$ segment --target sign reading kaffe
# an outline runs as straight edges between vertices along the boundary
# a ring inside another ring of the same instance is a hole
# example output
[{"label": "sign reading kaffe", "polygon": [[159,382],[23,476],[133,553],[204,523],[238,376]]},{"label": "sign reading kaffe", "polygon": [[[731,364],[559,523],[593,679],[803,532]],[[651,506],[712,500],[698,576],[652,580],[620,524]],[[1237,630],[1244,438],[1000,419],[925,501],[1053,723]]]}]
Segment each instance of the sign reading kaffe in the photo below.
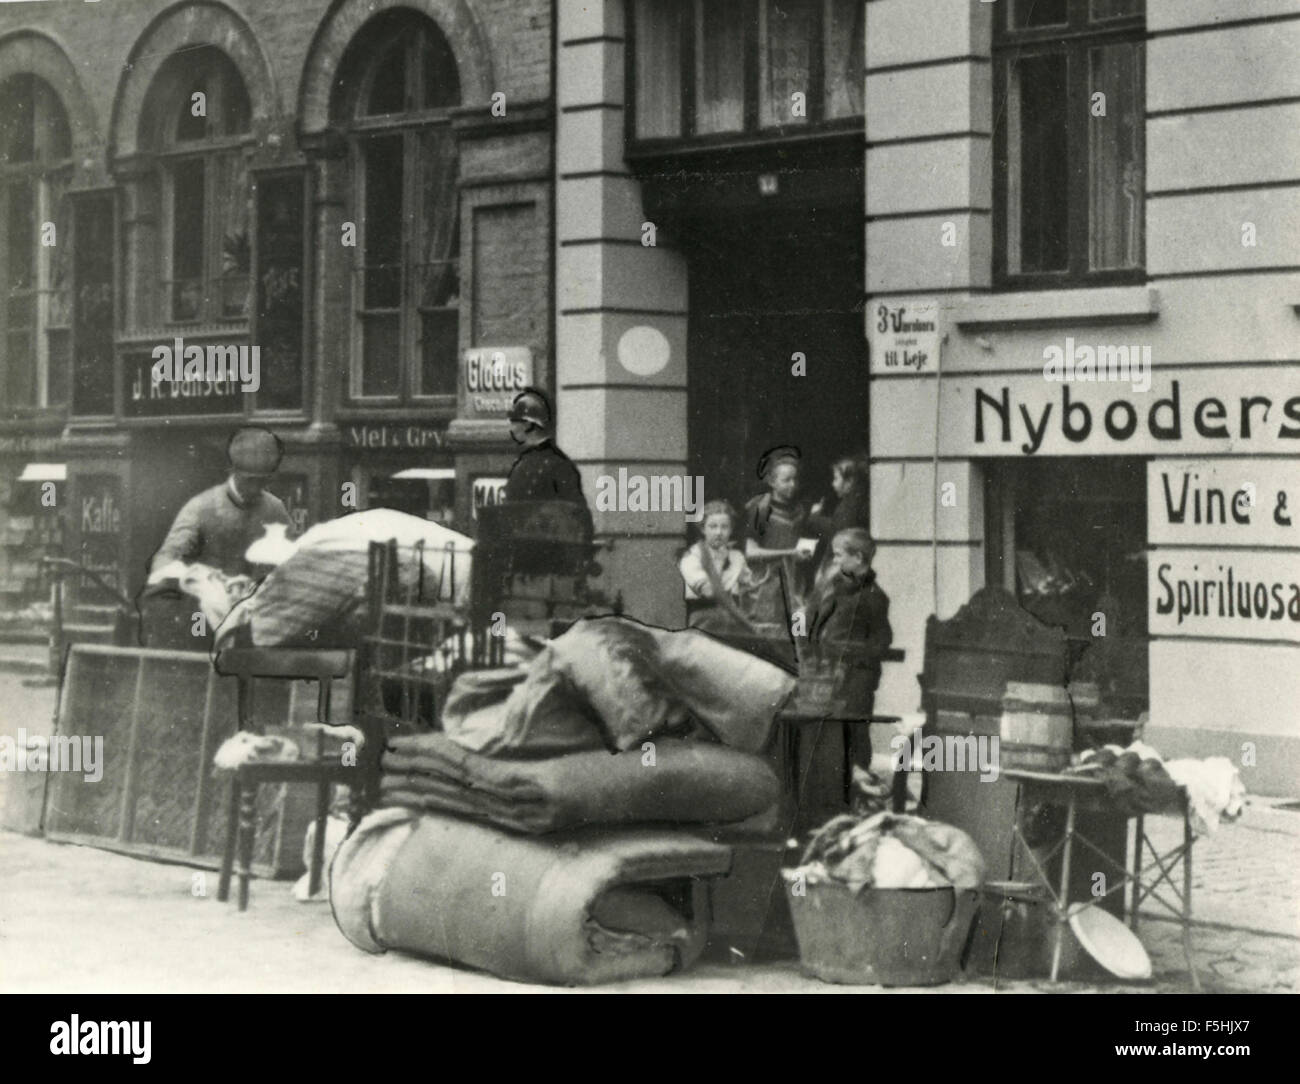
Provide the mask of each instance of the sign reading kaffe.
[{"label": "sign reading kaffe", "polygon": [[1148,465],[1148,504],[1149,540],[1155,547],[1148,556],[1151,633],[1157,635],[1300,641],[1300,530],[1294,518],[1295,502],[1300,496],[1300,459],[1223,458],[1188,461],[1154,461]]},{"label": "sign reading kaffe", "polygon": [[[1152,373],[1149,390],[1137,390],[1130,383],[1053,381],[1036,372],[1008,376],[956,375],[942,377],[938,454],[957,458],[999,456],[1300,454],[1300,369],[1234,366]],[[872,434],[878,457],[926,455],[934,453],[934,380],[883,380],[873,387]]]},{"label": "sign reading kaffe", "polygon": [[464,416],[468,418],[492,418],[503,417],[507,414],[515,396],[533,383],[533,363],[531,350],[526,347],[483,347],[466,350],[462,363],[462,377],[464,392]]},{"label": "sign reading kaffe", "polygon": [[[121,503],[121,480],[115,475],[89,474],[76,478],[76,520],[77,558],[84,567],[99,574],[110,584],[121,585],[121,554],[123,529]],[[95,602],[105,593],[90,577],[82,576],[78,584],[79,599],[83,602]]]}]

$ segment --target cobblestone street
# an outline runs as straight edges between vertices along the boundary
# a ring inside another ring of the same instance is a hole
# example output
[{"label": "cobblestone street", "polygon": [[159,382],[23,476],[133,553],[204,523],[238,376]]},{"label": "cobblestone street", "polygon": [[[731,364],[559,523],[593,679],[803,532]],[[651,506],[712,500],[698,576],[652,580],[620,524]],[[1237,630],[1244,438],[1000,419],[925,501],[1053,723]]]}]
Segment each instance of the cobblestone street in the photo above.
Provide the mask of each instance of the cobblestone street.
[{"label": "cobblestone street", "polygon": [[[336,929],[327,904],[295,902],[288,882],[255,881],[248,913],[215,901],[215,873],[205,873],[204,896],[193,895],[194,870],[6,832],[0,834],[0,991],[15,992],[283,991],[288,992],[462,992],[534,988],[394,953],[372,957],[352,947]],[[1241,819],[1196,844],[1194,954],[1205,992],[1300,992],[1300,814],[1274,809],[1275,803],[1254,803]],[[795,963],[732,966],[713,954],[688,974],[613,987],[625,991],[880,991],[878,987],[830,987],[800,974]],[[1075,992],[1190,991],[1178,924],[1156,918],[1154,909],[1139,931],[1155,968],[1155,981],[1146,985],[1063,983],[1056,989]],[[53,707],[53,690],[23,686],[20,674],[0,672],[0,732],[45,726]],[[1163,850],[1175,842],[1181,827],[1171,819],[1147,821],[1155,845]],[[998,992],[1033,992],[1053,988],[1045,980],[999,984]],[[988,993],[993,987],[983,982],[958,982],[943,989]],[[16,779],[0,780],[0,804],[13,796]]]}]

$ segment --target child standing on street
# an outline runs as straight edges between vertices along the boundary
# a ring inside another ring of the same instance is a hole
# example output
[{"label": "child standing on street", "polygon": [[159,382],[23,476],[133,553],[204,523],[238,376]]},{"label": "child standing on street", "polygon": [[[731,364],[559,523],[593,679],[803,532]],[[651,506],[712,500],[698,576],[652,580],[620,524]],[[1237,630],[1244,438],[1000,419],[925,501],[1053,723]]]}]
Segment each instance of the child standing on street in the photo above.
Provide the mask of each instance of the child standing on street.
[{"label": "child standing on street", "polygon": [[868,533],[860,528],[848,528],[833,535],[831,559],[823,575],[819,578],[807,616],[808,639],[824,663],[828,661],[843,669],[844,678],[839,690],[851,715],[868,718],[872,715],[874,696],[881,677],[881,657],[892,641],[892,631],[888,618],[889,599],[876,582],[876,576],[871,567],[876,547]]},{"label": "child standing on street", "polygon": [[812,559],[814,550],[798,545],[802,540],[815,537],[816,531],[807,509],[798,499],[800,453],[796,447],[783,446],[771,450],[760,460],[759,473],[767,487],[767,492],[751,499],[745,506],[746,559],[754,570],[756,586],[756,619],[761,623],[785,625],[788,613],[796,609],[804,591],[798,567]]}]

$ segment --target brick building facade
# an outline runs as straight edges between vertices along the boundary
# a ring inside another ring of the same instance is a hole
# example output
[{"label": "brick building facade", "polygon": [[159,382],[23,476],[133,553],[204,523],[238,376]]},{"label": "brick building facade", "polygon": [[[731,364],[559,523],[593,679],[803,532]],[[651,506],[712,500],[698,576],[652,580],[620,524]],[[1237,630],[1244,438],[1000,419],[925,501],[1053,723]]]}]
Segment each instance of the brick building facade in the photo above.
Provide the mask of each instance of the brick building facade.
[{"label": "brick building facade", "polygon": [[[62,550],[135,594],[150,554],[182,502],[223,475],[225,440],[241,421],[271,426],[288,446],[278,489],[300,526],[346,512],[349,482],[358,507],[381,503],[468,526],[474,498],[491,500],[514,457],[503,420],[508,390],[464,379],[469,357],[490,366],[497,349],[528,365],[532,382],[552,383],[552,18],[547,2],[444,0],[250,3],[57,2],[0,9],[0,94],[4,108],[5,274],[13,301],[5,314],[0,460],[4,479],[7,606],[18,606],[36,591],[37,529],[57,522]],[[149,378],[154,348],[183,345],[260,347],[261,388],[250,394],[217,384],[156,387]],[[23,476],[60,479],[52,508]],[[105,601],[85,582],[79,602]]]},{"label": "brick building facade", "polygon": [[[556,5],[460,0],[134,4],[68,2],[0,8],[0,84],[44,139],[6,127],[4,253],[19,222],[33,231],[23,259],[5,255],[7,284],[29,301],[6,309],[5,360],[0,475],[65,463],[71,503],[64,546],[137,586],[145,558],[181,501],[220,472],[221,442],[240,417],[266,420],[289,444],[285,494],[308,519],[335,516],[346,481],[368,499],[467,522],[510,464],[497,389],[466,388],[466,356],[512,349],[556,395],[560,444],[580,465],[589,494],[616,473],[702,476],[706,496],[742,501],[762,489],[753,467],[766,447],[800,445],[808,497],[820,496],[836,456],[868,452],[876,564],[908,663],[887,667],[876,710],[915,711],[926,616],[950,616],[983,585],[1002,585],[1042,619],[1064,626],[1119,713],[1150,712],[1150,736],[1167,752],[1253,754],[1252,790],[1293,789],[1300,738],[1295,506],[1300,364],[1296,321],[1300,242],[1299,0],[1061,0],[560,0]],[[239,407],[134,397],[141,355],[183,333],[197,342],[261,342],[269,384]],[[595,508],[597,529],[619,539],[605,566],[635,616],[672,626],[683,619],[674,557],[687,531],[680,514]],[[1044,361],[1084,346],[1096,356],[1151,359],[1140,380],[1052,380]],[[37,207],[66,207],[70,256],[39,246]],[[223,110],[210,126],[184,120],[184,93],[200,75]]]}]

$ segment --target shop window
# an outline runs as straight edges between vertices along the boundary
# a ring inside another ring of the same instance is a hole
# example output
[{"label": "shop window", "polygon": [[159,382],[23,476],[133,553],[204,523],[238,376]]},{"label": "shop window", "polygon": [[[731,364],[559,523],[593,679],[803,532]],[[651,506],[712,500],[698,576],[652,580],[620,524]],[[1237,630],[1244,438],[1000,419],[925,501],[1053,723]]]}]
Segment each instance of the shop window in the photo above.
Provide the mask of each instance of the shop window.
[{"label": "shop window", "polygon": [[251,132],[251,105],[243,80],[231,60],[213,46],[177,52],[163,64],[151,87],[144,113],[142,142],[159,155],[164,233],[162,290],[165,319],[178,323],[247,320],[250,291],[250,187],[245,155]]},{"label": "shop window", "polygon": [[67,401],[70,297],[67,254],[70,250],[66,202],[63,198],[71,170],[70,133],[66,115],[54,91],[42,79],[26,74],[13,76],[0,85],[0,101],[5,103],[0,116],[0,278],[6,295],[0,306],[0,401],[8,411],[56,406]]},{"label": "shop window", "polygon": [[1022,607],[1044,623],[1064,630],[1071,647],[1071,674],[1076,680],[1097,682],[1107,706],[1119,716],[1134,717],[1146,708],[1148,618],[1146,461],[1132,457],[988,461],[983,466],[986,482],[986,581],[1012,591]]},{"label": "shop window", "polygon": [[461,102],[457,66],[446,39],[430,20],[401,11],[376,17],[357,35],[344,59],[334,107],[336,118],[350,131],[359,235],[354,266],[354,336],[349,388],[351,398],[399,403],[437,398],[450,402],[456,391],[459,338],[459,227],[456,142],[450,126],[450,110]]},{"label": "shop window", "polygon": [[631,80],[633,133],[636,142],[734,138],[739,135],[779,134],[863,116],[864,4],[859,0],[633,0],[629,5],[634,49]]},{"label": "shop window", "polygon": [[995,36],[996,248],[995,271],[999,283],[1014,288],[1138,281],[1143,277],[1144,237],[1145,10],[1143,0],[1015,0],[1002,6]]}]

